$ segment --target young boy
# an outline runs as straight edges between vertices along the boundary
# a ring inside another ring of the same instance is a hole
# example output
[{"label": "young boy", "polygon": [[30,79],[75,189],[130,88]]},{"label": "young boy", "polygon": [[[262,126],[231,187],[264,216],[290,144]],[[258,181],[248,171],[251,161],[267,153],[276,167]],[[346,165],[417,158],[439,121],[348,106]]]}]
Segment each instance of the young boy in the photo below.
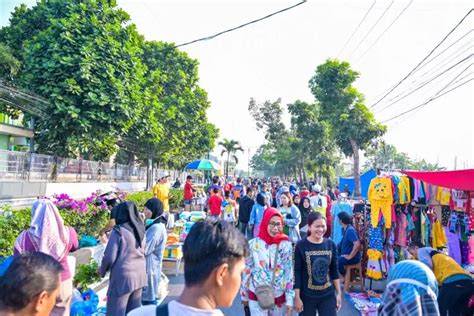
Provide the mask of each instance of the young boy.
[{"label": "young boy", "polygon": [[219,190],[218,188],[214,188],[213,190],[213,194],[210,196],[208,200],[209,212],[210,217],[217,219],[219,219],[221,215],[221,206],[223,201],[222,197],[218,194]]},{"label": "young boy", "polygon": [[50,315],[56,303],[56,299],[60,291],[60,274],[63,269],[60,263],[50,256],[40,252],[27,252],[16,257],[12,262],[2,277],[0,277],[0,315],[22,315],[43,316]]},{"label": "young boy", "polygon": [[193,225],[183,245],[185,287],[178,299],[157,307],[152,305],[144,306],[134,310],[127,315],[132,316],[142,315],[147,316],[161,315],[178,316],[221,316],[225,315],[217,307],[230,307],[241,286],[241,275],[245,267],[245,259],[249,253],[248,244],[243,235],[229,223],[222,221],[200,221]]},{"label": "young boy", "polygon": [[225,191],[225,198],[223,202],[221,207],[222,209],[222,218],[226,221],[233,223],[237,222],[236,221],[236,202],[230,198],[230,191]]}]

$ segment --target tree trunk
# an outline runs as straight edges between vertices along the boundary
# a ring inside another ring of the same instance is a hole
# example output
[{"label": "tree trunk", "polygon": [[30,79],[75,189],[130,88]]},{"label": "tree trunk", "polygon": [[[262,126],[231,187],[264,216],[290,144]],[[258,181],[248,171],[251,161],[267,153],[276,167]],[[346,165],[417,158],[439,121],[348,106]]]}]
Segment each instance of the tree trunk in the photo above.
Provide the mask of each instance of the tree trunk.
[{"label": "tree trunk", "polygon": [[227,161],[225,171],[225,177],[227,180],[228,174],[229,165],[230,155],[230,151],[228,151],[227,154]]},{"label": "tree trunk", "polygon": [[309,182],[307,181],[307,177],[305,167],[305,162],[304,158],[302,158],[301,169],[302,169],[303,179],[303,183],[307,184],[305,183]]},{"label": "tree trunk", "polygon": [[354,162],[354,166],[353,170],[354,172],[354,176],[355,186],[353,194],[354,197],[361,197],[361,189],[359,163],[360,163],[359,156],[359,149],[358,145],[356,141],[352,139],[350,139],[351,146],[352,146]]}]

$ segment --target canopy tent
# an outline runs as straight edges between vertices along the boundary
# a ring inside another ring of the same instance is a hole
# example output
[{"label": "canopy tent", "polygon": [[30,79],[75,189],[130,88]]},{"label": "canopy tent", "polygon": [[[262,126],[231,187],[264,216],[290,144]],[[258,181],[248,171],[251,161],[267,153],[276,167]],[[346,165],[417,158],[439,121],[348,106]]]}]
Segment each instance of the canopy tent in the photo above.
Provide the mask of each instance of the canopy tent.
[{"label": "canopy tent", "polygon": [[467,170],[443,171],[401,171],[405,174],[415,179],[420,180],[427,183],[446,188],[451,189],[465,190],[470,191],[474,191],[474,169],[465,169]]},{"label": "canopy tent", "polygon": [[[370,170],[361,175],[361,196],[365,198],[369,197],[368,196],[368,190],[371,180],[376,177],[376,174],[375,170]],[[348,186],[350,191],[354,193],[355,183],[354,177],[339,177],[339,187],[342,192],[344,185]]]}]

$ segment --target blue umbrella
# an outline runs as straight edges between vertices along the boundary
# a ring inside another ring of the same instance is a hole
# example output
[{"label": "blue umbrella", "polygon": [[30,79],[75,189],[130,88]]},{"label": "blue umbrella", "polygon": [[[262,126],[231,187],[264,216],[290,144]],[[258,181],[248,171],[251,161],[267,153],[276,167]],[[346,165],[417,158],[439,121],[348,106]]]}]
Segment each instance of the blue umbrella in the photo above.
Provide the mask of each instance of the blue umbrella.
[{"label": "blue umbrella", "polygon": [[220,166],[215,162],[210,160],[204,159],[200,160],[196,160],[186,165],[184,169],[189,170],[204,170],[208,171],[219,170]]}]

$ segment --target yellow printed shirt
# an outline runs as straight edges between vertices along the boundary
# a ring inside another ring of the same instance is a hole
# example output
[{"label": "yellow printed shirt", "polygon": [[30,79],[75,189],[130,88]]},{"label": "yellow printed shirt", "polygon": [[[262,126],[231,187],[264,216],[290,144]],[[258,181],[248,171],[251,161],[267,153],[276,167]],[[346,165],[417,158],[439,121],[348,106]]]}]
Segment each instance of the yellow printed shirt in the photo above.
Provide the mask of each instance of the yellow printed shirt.
[{"label": "yellow printed shirt", "polygon": [[438,187],[437,192],[437,199],[441,205],[449,205],[451,194],[449,189],[441,188],[443,187]]},{"label": "yellow printed shirt", "polygon": [[157,183],[153,188],[153,195],[160,200],[163,204],[163,208],[165,212],[169,212],[170,208],[169,207],[169,191],[170,189],[168,184]]}]

